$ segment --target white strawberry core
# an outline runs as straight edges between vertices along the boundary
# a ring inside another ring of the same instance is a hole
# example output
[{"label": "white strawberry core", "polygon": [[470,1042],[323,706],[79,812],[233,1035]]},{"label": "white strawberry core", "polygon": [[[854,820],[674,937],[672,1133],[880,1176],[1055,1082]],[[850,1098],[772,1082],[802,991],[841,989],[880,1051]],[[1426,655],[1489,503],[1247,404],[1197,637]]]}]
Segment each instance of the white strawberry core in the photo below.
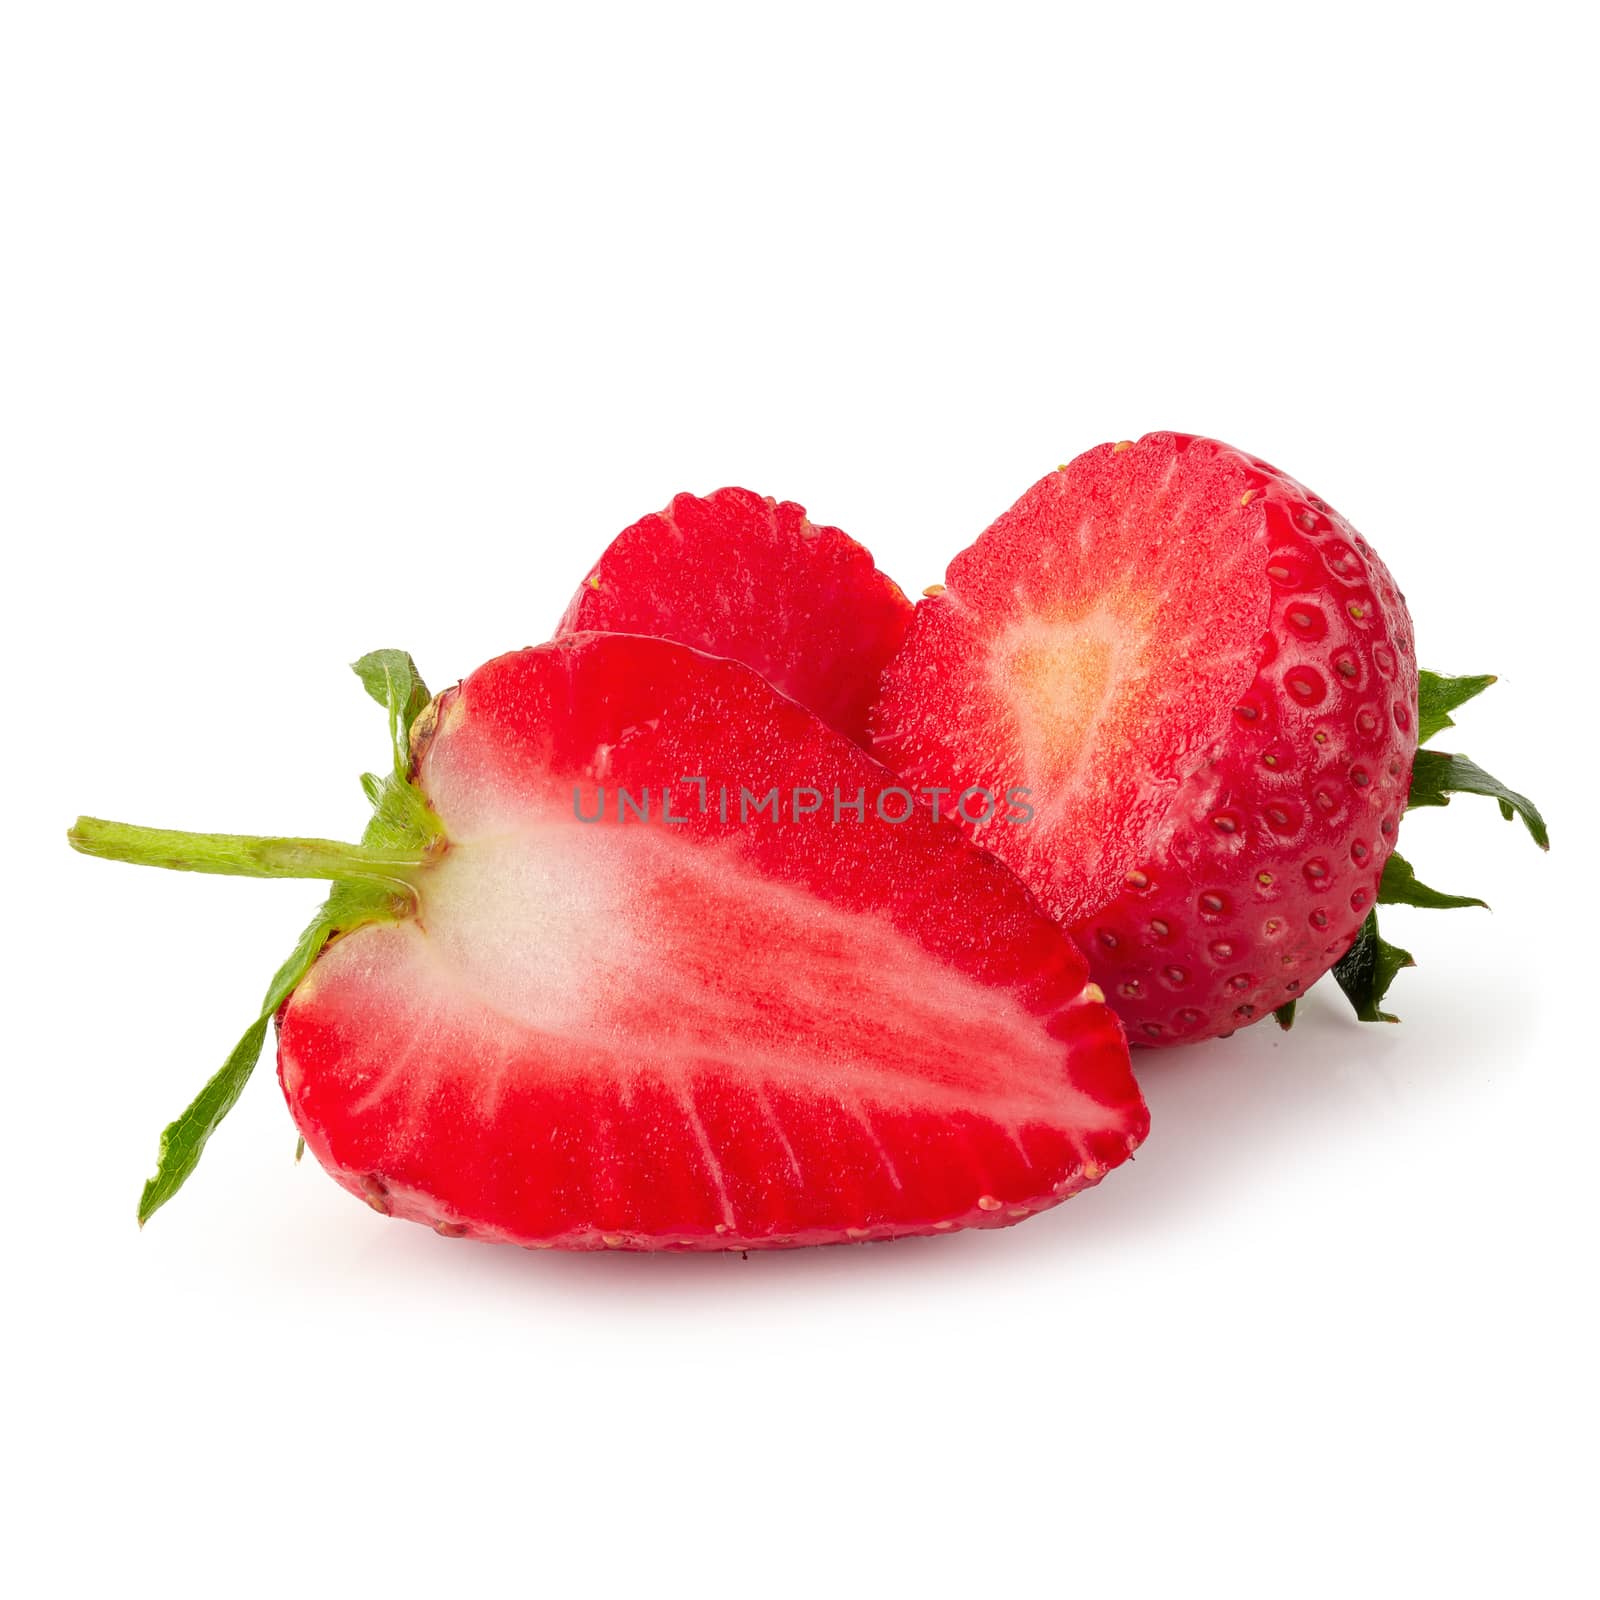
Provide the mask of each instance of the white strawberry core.
[{"label": "white strawberry core", "polygon": [[[300,1002],[360,969],[362,995],[376,1012],[404,1012],[413,1047],[375,1076],[371,1092],[415,1095],[426,1072],[477,1071],[490,1078],[507,1071],[623,1077],[642,1070],[687,1084],[706,1071],[850,1103],[956,1109],[979,1104],[1018,1127],[1039,1117],[1056,1124],[1074,1110],[1060,1046],[1012,995],[957,974],[879,917],[840,909],[758,872],[728,849],[683,843],[656,826],[546,823],[457,843],[423,878],[418,920],[361,930],[330,948],[301,989]],[[1081,1096],[1082,1125],[1102,1122],[1103,1108]]]},{"label": "white strawberry core", "polygon": [[1074,780],[1092,780],[1096,757],[1108,742],[1119,746],[1127,737],[1127,719],[1138,690],[1157,664],[1148,651],[1155,611],[1155,598],[1146,591],[1124,589],[1077,615],[1026,615],[999,634],[990,650],[989,669],[997,688],[1015,706],[1024,770],[1047,780],[1053,791]]}]

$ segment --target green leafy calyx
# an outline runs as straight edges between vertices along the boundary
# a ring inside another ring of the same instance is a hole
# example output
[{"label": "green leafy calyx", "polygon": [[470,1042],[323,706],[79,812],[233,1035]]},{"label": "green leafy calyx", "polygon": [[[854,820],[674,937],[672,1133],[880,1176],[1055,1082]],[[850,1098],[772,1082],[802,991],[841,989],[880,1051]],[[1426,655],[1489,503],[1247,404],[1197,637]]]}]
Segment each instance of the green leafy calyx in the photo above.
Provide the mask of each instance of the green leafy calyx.
[{"label": "green leafy calyx", "polygon": [[1492,675],[1451,677],[1424,671],[1419,674],[1418,715],[1418,743],[1425,744],[1440,731],[1455,725],[1450,713],[1481,693],[1498,680]]},{"label": "green leafy calyx", "polygon": [[1422,908],[1443,909],[1474,907],[1488,909],[1487,902],[1475,897],[1449,894],[1433,889],[1419,880],[1409,862],[1394,852],[1386,862],[1380,883],[1378,904],[1406,904]]},{"label": "green leafy calyx", "polygon": [[431,697],[409,653],[391,648],[368,653],[351,665],[371,697],[388,710],[396,775],[405,776],[410,766],[409,739],[414,722],[430,702]]},{"label": "green leafy calyx", "polygon": [[1506,821],[1520,815],[1532,838],[1542,850],[1549,848],[1547,827],[1536,806],[1528,799],[1491,776],[1466,757],[1429,750],[1418,750],[1414,763],[1408,809],[1447,805],[1453,794],[1475,794],[1495,798]]},{"label": "green leafy calyx", "polygon": [[237,1100],[258,1061],[271,1018],[305,976],[329,941],[367,923],[400,919],[415,913],[417,879],[444,847],[443,829],[410,776],[410,730],[431,698],[409,654],[398,650],[381,650],[362,657],[353,667],[369,694],[388,710],[393,761],[388,776],[364,775],[361,784],[374,810],[358,845],[319,839],[187,833],[81,817],[67,836],[74,849],[103,858],[186,871],[261,877],[297,877],[332,880],[332,892],[270,983],[258,1013],[223,1064],[184,1112],[162,1132],[156,1172],[143,1189],[137,1214],[141,1226],[180,1189],[198,1163],[209,1138]]},{"label": "green leafy calyx", "polygon": [[1381,1009],[1381,1003],[1399,970],[1416,964],[1410,953],[1384,940],[1379,933],[1376,912],[1372,911],[1366,918],[1354,943],[1333,969],[1335,979],[1362,1021],[1396,1023],[1397,1017]]},{"label": "green leafy calyx", "polygon": [[[1454,795],[1473,794],[1495,799],[1505,820],[1519,816],[1539,848],[1549,849],[1548,829],[1534,802],[1493,777],[1465,756],[1420,747],[1415,754],[1407,809],[1447,806]],[[1398,1018],[1382,1009],[1382,1002],[1398,971],[1415,963],[1410,953],[1382,939],[1375,908],[1367,917],[1352,946],[1333,970],[1335,979],[1362,1020],[1392,1022]],[[1450,677],[1425,671],[1419,674],[1418,713],[1419,746],[1455,723],[1451,713],[1496,682],[1492,675]],[[1427,909],[1488,908],[1481,898],[1438,891],[1420,880],[1408,860],[1392,853],[1385,865],[1377,899],[1379,905],[1403,904]]]}]

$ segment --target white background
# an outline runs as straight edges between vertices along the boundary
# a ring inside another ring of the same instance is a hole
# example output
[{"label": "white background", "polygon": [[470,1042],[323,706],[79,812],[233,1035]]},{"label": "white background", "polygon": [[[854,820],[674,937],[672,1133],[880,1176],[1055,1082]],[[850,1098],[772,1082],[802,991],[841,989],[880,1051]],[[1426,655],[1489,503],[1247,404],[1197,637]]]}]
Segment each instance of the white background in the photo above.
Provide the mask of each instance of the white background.
[{"label": "white background", "polygon": [[[1595,1430],[1592,719],[1595,575],[1592,48],[1575,5],[904,7],[7,6],[0,50],[6,873],[7,1563],[25,1593],[1537,1594],[1594,1593]],[[318,897],[314,887],[148,874],[70,856],[61,834],[77,811],[178,826],[349,836],[385,731],[345,664],[375,645],[410,648],[435,686],[548,633],[595,551],[675,491],[742,482],[852,530],[913,593],[1037,476],[1084,447],[1163,426],[1215,433],[1285,466],[1358,523],[1410,595],[1424,664],[1503,677],[1463,718],[1457,746],[1544,803],[1556,841],[1549,858],[1473,799],[1407,821],[1403,846],[1425,878],[1497,909],[1389,917],[1423,964],[1395,985],[1400,1028],[1359,1027],[1319,991],[1299,1025],[1140,1061],[1155,1128],[1136,1165],[1059,1212],[1005,1233],[754,1259],[554,1258],[449,1242],[365,1211],[306,1162],[265,1064],[184,1194],[140,1235],[132,1216],[161,1128],[220,1061]]]}]

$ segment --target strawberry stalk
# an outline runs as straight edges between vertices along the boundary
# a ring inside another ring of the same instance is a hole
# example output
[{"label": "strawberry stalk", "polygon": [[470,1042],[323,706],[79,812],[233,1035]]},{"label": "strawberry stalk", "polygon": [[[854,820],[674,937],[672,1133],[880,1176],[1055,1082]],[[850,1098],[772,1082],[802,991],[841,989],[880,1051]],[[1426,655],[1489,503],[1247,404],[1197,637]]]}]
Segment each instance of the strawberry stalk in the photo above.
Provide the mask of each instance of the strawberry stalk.
[{"label": "strawberry stalk", "polygon": [[415,878],[444,845],[442,828],[410,778],[410,731],[431,698],[408,653],[386,649],[362,657],[353,667],[371,696],[388,709],[394,768],[388,777],[365,774],[361,783],[374,811],[359,844],[312,838],[267,837],[174,831],[80,816],[67,841],[82,854],[139,865],[232,876],[328,880],[335,884],[331,894],[271,982],[256,1015],[223,1064],[186,1109],[162,1132],[156,1172],[144,1187],[137,1212],[140,1226],[176,1193],[196,1167],[210,1137],[237,1100],[259,1059],[269,1022],[330,940],[371,922],[399,920],[415,913]]},{"label": "strawberry stalk", "polygon": [[291,878],[386,884],[404,893],[412,893],[410,875],[427,859],[422,852],[404,853],[322,839],[250,836],[165,830],[81,816],[68,834],[68,843],[78,852],[98,858],[181,871],[262,878]]}]

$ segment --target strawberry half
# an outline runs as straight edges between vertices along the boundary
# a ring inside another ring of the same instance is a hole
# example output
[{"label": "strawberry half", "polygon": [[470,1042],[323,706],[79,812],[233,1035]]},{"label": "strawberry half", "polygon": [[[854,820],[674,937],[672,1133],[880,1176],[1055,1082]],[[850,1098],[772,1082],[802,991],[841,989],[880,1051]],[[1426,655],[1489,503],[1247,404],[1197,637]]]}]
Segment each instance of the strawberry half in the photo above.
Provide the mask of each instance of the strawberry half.
[{"label": "strawberry half", "polygon": [[836,527],[813,525],[800,504],[763,497],[743,488],[723,488],[704,498],[680,493],[664,511],[644,517],[616,537],[580,587],[559,625],[558,634],[589,630],[656,635],[743,662],[858,744],[868,743],[867,718],[881,672],[903,640],[913,609],[896,584],[877,569],[869,552]]},{"label": "strawberry half", "polygon": [[[1288,1007],[1349,951],[1339,976],[1363,1015],[1382,1016],[1377,1003],[1404,954],[1379,945],[1371,912],[1380,899],[1465,904],[1463,897],[1415,898],[1403,862],[1386,876],[1402,813],[1415,802],[1411,777],[1419,740],[1419,678],[1408,609],[1383,563],[1343,517],[1280,470],[1213,440],[1156,432],[1135,442],[1101,445],[1041,480],[949,566],[944,589],[919,604],[904,646],[886,673],[874,720],[874,749],[911,785],[936,791],[973,837],[1011,866],[1079,942],[1135,1043],[1165,1045],[1220,1035]],[[1543,825],[1527,801],[1465,763],[1441,771],[1457,793],[1482,778],[1510,813],[1519,809],[1542,844]],[[1424,677],[1452,706],[1489,681]],[[1022,826],[1001,797],[1020,789],[1032,814]]]},{"label": "strawberry half", "polygon": [[1085,961],[1006,868],[909,802],[880,765],[744,666],[657,639],[584,633],[496,659],[430,704],[407,656],[384,651],[357,666],[392,714],[397,770],[367,784],[378,811],[362,845],[169,834],[81,818],[72,842],[94,855],[197,870],[334,877],[339,885],[229,1063],[167,1135],[141,1217],[171,1195],[247,1077],[269,1014],[278,1014],[280,1083],[306,1144],[339,1182],[383,1212],[480,1238],[567,1248],[748,1248],[878,1238],[1007,1224],[1057,1203],[1123,1162],[1148,1128],[1121,1027],[1087,977]]}]

